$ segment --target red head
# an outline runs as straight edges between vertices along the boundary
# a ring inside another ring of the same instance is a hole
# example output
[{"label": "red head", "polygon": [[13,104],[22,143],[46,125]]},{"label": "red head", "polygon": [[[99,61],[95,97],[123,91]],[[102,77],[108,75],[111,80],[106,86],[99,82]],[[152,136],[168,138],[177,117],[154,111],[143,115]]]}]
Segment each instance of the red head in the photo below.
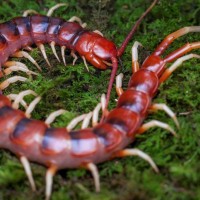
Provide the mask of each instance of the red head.
[{"label": "red head", "polygon": [[106,39],[100,35],[96,33],[92,32],[87,32],[83,34],[77,42],[75,47],[77,52],[79,52],[79,54],[85,57],[87,61],[93,65],[95,67],[101,69],[107,69],[109,64],[109,63],[106,62],[111,62],[111,58],[115,57],[116,59],[117,55],[117,49],[114,43]]}]

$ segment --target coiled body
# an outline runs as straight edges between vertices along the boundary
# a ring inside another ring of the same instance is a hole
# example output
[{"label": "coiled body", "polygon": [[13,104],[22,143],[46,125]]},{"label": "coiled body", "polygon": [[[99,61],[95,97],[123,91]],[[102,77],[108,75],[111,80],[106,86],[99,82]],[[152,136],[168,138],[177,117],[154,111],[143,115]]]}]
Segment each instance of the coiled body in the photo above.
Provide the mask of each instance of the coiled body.
[{"label": "coiled body", "polygon": [[140,70],[131,77],[127,91],[120,96],[118,102],[117,107],[109,113],[104,122],[93,128],[84,129],[77,131],[68,132],[65,128],[48,128],[44,122],[26,118],[24,113],[22,111],[13,109],[9,100],[3,95],[0,96],[0,138],[1,136],[0,147],[8,149],[18,155],[27,157],[29,160],[37,162],[47,166],[54,164],[60,169],[65,168],[76,168],[89,161],[95,163],[102,162],[111,158],[113,153],[123,148],[133,141],[135,135],[143,120],[147,113],[148,108],[151,104],[151,100],[157,89],[158,85],[158,78],[156,73],[145,68]]}]

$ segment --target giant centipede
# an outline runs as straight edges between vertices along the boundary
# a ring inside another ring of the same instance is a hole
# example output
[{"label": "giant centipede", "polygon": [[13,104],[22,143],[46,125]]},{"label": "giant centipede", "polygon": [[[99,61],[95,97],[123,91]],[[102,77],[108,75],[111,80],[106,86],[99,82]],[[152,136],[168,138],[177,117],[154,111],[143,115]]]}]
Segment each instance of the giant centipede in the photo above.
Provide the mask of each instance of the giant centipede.
[{"label": "giant centipede", "polygon": [[[84,168],[90,170],[94,178],[96,191],[100,191],[100,185],[99,176],[96,164],[118,157],[122,157],[132,155],[137,155],[148,161],[155,171],[158,172],[158,168],[150,157],[146,154],[137,149],[126,149],[127,146],[134,141],[136,135],[141,134],[151,127],[158,126],[167,130],[176,136],[175,132],[168,124],[155,120],[142,124],[149,110],[163,110],[173,119],[177,126],[179,125],[175,115],[166,105],[160,104],[153,104],[152,99],[155,95],[160,84],[165,81],[180,64],[184,61],[199,56],[195,54],[183,55],[194,49],[200,48],[200,42],[189,43],[172,52],[163,58],[161,56],[169,45],[177,38],[190,32],[200,32],[200,27],[196,26],[186,27],[170,34],[161,42],[153,53],[139,67],[137,50],[140,43],[136,41],[132,48],[132,66],[133,74],[130,79],[127,89],[124,92],[121,85],[122,74],[117,76],[117,92],[119,96],[116,108],[110,111],[106,110],[112,86],[116,73],[118,63],[117,59],[122,55],[126,46],[142,19],[151,9],[157,1],[155,0],[152,4],[137,22],[119,49],[110,41],[106,39],[98,33],[91,32],[83,28],[80,24],[73,22],[67,22],[59,18],[37,15],[15,18],[0,25],[0,64],[9,66],[8,58],[12,55],[28,57],[31,61],[31,58],[23,51],[18,50],[36,44],[41,50],[48,63],[42,44],[50,43],[54,50],[54,44],[64,47],[62,49],[68,48],[80,55],[95,67],[101,69],[107,69],[107,62],[112,61],[112,72],[109,85],[107,92],[107,97],[101,105],[104,109],[105,114],[103,119],[100,123],[96,123],[92,128],[85,127],[79,130],[71,130],[71,128],[50,128],[49,123],[29,118],[30,110],[25,113],[17,109],[20,102],[23,103],[22,97],[32,90],[16,96],[13,105],[9,98],[4,95],[2,91],[14,80],[9,78],[1,84],[0,105],[0,147],[8,150],[17,155],[23,165],[33,190],[36,189],[33,177],[31,171],[29,161],[35,162],[43,165],[48,168],[46,176],[46,200],[50,199],[52,187],[53,177],[58,170],[69,168]],[[166,69],[166,64],[176,60],[176,61],[171,67]],[[18,77],[14,81],[21,80],[25,80]],[[35,62],[33,63],[40,69]],[[2,77],[5,72],[2,71]]]}]

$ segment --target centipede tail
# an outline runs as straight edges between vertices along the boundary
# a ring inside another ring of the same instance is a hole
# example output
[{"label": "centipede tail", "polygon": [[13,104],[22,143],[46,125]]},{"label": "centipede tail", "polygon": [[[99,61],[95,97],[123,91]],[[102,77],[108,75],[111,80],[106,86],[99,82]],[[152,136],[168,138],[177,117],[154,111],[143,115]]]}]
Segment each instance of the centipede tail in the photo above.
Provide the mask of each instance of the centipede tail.
[{"label": "centipede tail", "polygon": [[[76,52],[86,61],[90,62],[93,66],[99,69],[107,69],[110,63],[112,64],[112,71],[107,93],[107,98],[103,96],[101,101],[92,112],[80,116],[74,119],[67,127],[61,128],[52,128],[50,125],[55,117],[65,112],[63,109],[52,113],[46,121],[35,120],[30,117],[32,111],[41,98],[33,90],[27,90],[18,94],[4,95],[2,91],[12,83],[18,81],[26,81],[27,77],[15,76],[7,79],[0,84],[0,148],[7,149],[18,156],[24,168],[29,180],[32,189],[36,191],[36,186],[33,178],[29,161],[35,162],[43,165],[47,167],[46,180],[46,200],[50,200],[52,189],[53,177],[59,169],[74,168],[84,168],[90,171],[94,179],[96,191],[100,191],[100,184],[98,171],[96,164],[118,157],[130,156],[135,155],[145,159],[157,173],[159,171],[152,159],[145,153],[137,149],[126,149],[127,146],[134,141],[137,134],[141,134],[150,128],[156,126],[169,130],[176,137],[176,133],[168,124],[155,120],[142,124],[150,110],[164,110],[174,121],[178,128],[180,126],[174,113],[165,104],[153,104],[152,100],[156,93],[160,84],[166,80],[179,65],[186,60],[193,58],[200,58],[200,56],[195,54],[183,55],[194,49],[200,48],[200,42],[188,44],[171,53],[163,58],[161,56],[167,47],[177,38],[189,32],[200,32],[200,26],[186,27],[175,32],[166,37],[156,49],[144,62],[141,67],[139,66],[137,49],[140,43],[136,41],[132,49],[132,65],[133,73],[129,81],[127,89],[123,92],[122,85],[122,74],[118,75],[116,84],[119,97],[116,108],[110,111],[107,110],[108,101],[118,66],[118,60],[137,27],[145,16],[155,4],[158,0],[155,0],[148,10],[146,11],[138,21],[119,49],[110,41],[97,32],[92,32],[84,28],[83,24],[48,16],[36,15],[15,18],[0,25],[0,66],[8,67],[9,71],[1,69],[1,76],[8,74],[15,70],[25,71],[28,75],[37,75],[21,63],[16,61],[7,61],[9,56],[26,57],[40,70],[41,69],[34,59],[28,55],[28,53],[20,49],[32,46],[35,43],[41,51],[49,67],[51,66],[45,51],[44,44],[50,44],[54,54],[60,62],[60,60],[55,50],[55,45],[60,46],[64,63],[65,63],[64,50],[70,48],[72,56],[76,59]],[[23,97],[30,94],[36,96],[32,103],[28,106]],[[99,124],[98,122],[98,112],[102,108],[104,116]],[[83,119],[82,127],[79,131],[72,128]],[[175,60],[178,60],[172,66],[166,69],[166,64]],[[93,118],[93,127],[87,128],[91,118]],[[27,110],[24,112],[18,110],[20,104]],[[14,64],[15,68],[9,68]]]}]

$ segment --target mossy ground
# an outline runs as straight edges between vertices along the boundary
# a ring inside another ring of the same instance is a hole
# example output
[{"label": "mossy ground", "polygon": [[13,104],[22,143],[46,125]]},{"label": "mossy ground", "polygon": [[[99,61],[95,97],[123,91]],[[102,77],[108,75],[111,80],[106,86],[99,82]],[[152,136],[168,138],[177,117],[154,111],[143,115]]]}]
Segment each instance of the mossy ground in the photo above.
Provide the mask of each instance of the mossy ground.
[{"label": "mossy ground", "polygon": [[[162,112],[151,114],[146,120],[158,119],[173,126],[179,136],[175,138],[169,133],[159,128],[154,128],[139,136],[129,148],[138,148],[149,154],[154,159],[160,170],[160,174],[155,174],[150,166],[142,159],[135,157],[130,157],[111,161],[98,165],[101,179],[101,191],[98,195],[94,191],[93,181],[90,173],[83,170],[64,170],[55,175],[52,199],[57,200],[134,200],[162,200],[166,199],[177,200],[192,200],[200,199],[200,160],[200,112],[200,85],[199,81],[200,69],[199,60],[193,59],[184,63],[160,88],[154,102],[166,103],[176,113],[181,126],[178,131],[170,118]],[[65,126],[71,118],[81,113],[90,111],[98,102],[102,93],[106,93],[110,71],[99,71],[90,66],[90,74],[85,69],[82,61],[80,58],[75,66],[71,66],[72,58],[67,59],[68,67],[58,63],[47,46],[47,53],[53,68],[49,71],[45,62],[38,49],[34,49],[31,53],[43,69],[41,75],[23,84],[12,84],[7,92],[17,93],[30,87],[42,96],[42,100],[38,105],[33,114],[34,118],[44,120],[47,115],[57,109],[64,108],[70,111],[57,119],[54,125],[58,127]],[[144,48],[140,49],[140,63],[144,60],[146,56],[150,54],[166,35],[185,26],[200,25],[200,0],[176,0],[161,0],[144,20],[122,57],[123,67],[118,70],[125,74],[124,87],[125,89],[131,74],[131,55],[130,50],[135,39],[143,44]],[[67,19],[74,15],[81,17],[91,30],[100,29],[106,37],[115,42],[118,47],[134,23],[151,2],[147,0],[120,0],[114,1],[110,0],[98,1],[93,0],[85,1],[68,0],[68,8],[63,7],[57,10],[54,15]],[[38,190],[34,194],[31,190],[23,169],[16,157],[6,150],[0,150],[0,200],[44,199],[44,182],[45,168],[36,164],[31,165]],[[22,14],[25,9],[34,9],[43,14],[52,6],[61,1],[51,0],[38,1],[12,0],[0,2],[0,23]],[[188,42],[199,41],[199,33],[190,33],[176,40],[167,51],[165,55]],[[113,88],[110,107],[115,107],[116,94]],[[33,65],[25,59],[20,60],[28,65],[31,69],[36,71]],[[199,49],[193,52],[200,54]],[[25,100],[30,101],[31,97]]]}]

